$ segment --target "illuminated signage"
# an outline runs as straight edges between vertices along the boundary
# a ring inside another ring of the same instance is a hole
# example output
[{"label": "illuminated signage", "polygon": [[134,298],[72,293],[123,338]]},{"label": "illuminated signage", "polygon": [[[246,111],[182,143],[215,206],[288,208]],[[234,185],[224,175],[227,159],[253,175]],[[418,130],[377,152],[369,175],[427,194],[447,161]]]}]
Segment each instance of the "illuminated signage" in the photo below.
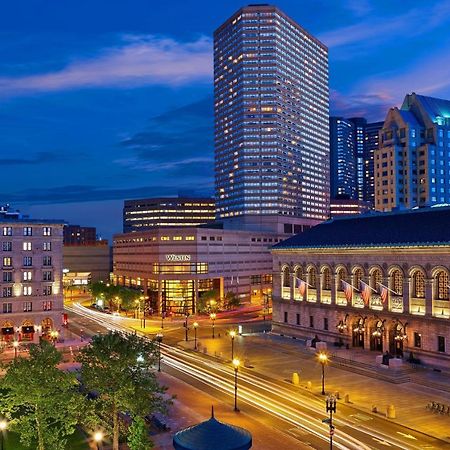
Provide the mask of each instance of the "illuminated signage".
[{"label": "illuminated signage", "polygon": [[185,255],[171,254],[167,254],[166,256],[166,260],[170,262],[187,262],[191,261],[191,255]]}]

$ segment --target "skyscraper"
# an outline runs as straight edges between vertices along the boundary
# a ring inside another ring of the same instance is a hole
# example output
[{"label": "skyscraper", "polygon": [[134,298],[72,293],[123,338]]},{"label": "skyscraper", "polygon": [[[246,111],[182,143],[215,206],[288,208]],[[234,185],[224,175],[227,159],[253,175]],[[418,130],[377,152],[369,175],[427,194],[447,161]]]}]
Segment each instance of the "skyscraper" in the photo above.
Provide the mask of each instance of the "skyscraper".
[{"label": "skyscraper", "polygon": [[364,163],[365,141],[365,130],[367,123],[366,119],[362,118],[352,118],[348,120],[353,124],[354,130],[355,163],[356,183],[356,198],[363,201],[364,195]]},{"label": "skyscraper", "polygon": [[365,129],[364,159],[364,169],[363,192],[363,200],[370,203],[373,209],[375,205],[374,157],[374,152],[379,148],[379,133],[385,122],[380,122],[367,123]]},{"label": "skyscraper", "polygon": [[271,218],[275,222],[281,217],[281,222],[314,224],[328,217],[329,201],[329,137],[328,123],[329,101],[328,78],[328,52],[325,46],[277,8],[269,5],[252,5],[240,9],[214,32],[215,150],[216,211],[219,219],[247,216]]},{"label": "skyscraper", "polygon": [[414,93],[406,95],[401,109],[391,108],[387,114],[381,134],[381,141],[379,149],[375,151],[375,171],[376,209],[382,211],[389,211],[395,208],[412,208],[450,202],[450,100],[446,100],[423,96]]}]

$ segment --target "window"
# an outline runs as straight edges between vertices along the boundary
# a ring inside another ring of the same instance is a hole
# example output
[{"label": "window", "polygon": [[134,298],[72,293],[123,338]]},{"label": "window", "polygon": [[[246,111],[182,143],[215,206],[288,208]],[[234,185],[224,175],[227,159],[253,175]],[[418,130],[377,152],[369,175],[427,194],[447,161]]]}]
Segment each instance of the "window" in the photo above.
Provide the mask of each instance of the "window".
[{"label": "window", "polygon": [[296,324],[299,325],[300,325],[300,315],[298,312],[296,315]]},{"label": "window", "polygon": [[214,236],[210,236],[210,241],[215,241],[215,237]]},{"label": "window", "polygon": [[12,313],[12,303],[3,303],[3,313]]},{"label": "window", "polygon": [[437,336],[438,340],[438,352],[445,352],[445,337],[443,336]]},{"label": "window", "polygon": [[187,241],[193,241],[195,240],[195,236],[186,236],[185,239]]},{"label": "window", "polygon": [[3,236],[12,236],[12,227],[3,227]]},{"label": "window", "polygon": [[23,227],[23,236],[32,236],[32,227]]},{"label": "window", "polygon": [[44,311],[48,311],[52,310],[52,301],[44,301],[43,304],[43,309]]},{"label": "window", "polygon": [[180,241],[182,240],[182,236],[174,236],[173,239],[175,241]]},{"label": "window", "polygon": [[30,242],[23,242],[23,251],[31,251],[32,249],[32,243]]},{"label": "window", "polygon": [[391,288],[395,293],[395,295],[399,295],[399,296],[403,295],[403,275],[401,271],[400,270],[396,270],[392,273],[391,278]]},{"label": "window", "polygon": [[50,227],[43,227],[43,236],[51,236],[52,234],[52,228]]},{"label": "window", "polygon": [[26,267],[32,266],[32,257],[28,256],[24,256],[26,257],[23,257],[23,266]]},{"label": "window", "polygon": [[31,312],[32,310],[32,302],[24,302],[23,305],[23,311],[26,312]]},{"label": "window", "polygon": [[51,251],[51,242],[44,242],[43,245],[43,251]]},{"label": "window", "polygon": [[206,236],[202,236],[201,239],[202,241],[206,241],[207,239],[207,237]]},{"label": "window", "polygon": [[161,241],[169,241],[170,239],[170,237],[168,236],[161,236]]},{"label": "window", "polygon": [[328,318],[324,318],[324,330],[326,330],[326,332],[329,328]]},{"label": "window", "polygon": [[309,318],[309,326],[312,328],[314,328],[314,316],[310,315]]},{"label": "window", "polygon": [[30,286],[23,286],[23,294],[24,296],[28,296],[32,295],[32,287]]},{"label": "window", "polygon": [[52,272],[50,271],[43,271],[43,281],[52,281]]},{"label": "window", "polygon": [[12,242],[3,242],[2,245],[2,250],[5,251],[12,251]]},{"label": "window", "polygon": [[436,275],[435,280],[435,298],[438,300],[448,300],[449,298],[449,288],[450,284],[449,281],[449,277],[447,273],[443,271],[441,271]]},{"label": "window", "polygon": [[50,285],[46,286],[44,286],[43,290],[43,294],[44,296],[48,296],[52,295],[52,286]]},{"label": "window", "polygon": [[3,297],[12,297],[12,287],[4,287],[2,291],[3,295]]},{"label": "window", "polygon": [[12,265],[12,258],[10,257],[3,257],[3,267],[11,267]]},{"label": "window", "polygon": [[421,334],[417,332],[414,332],[414,347],[419,348],[421,348]]},{"label": "window", "polygon": [[425,278],[424,274],[421,270],[417,270],[413,275],[413,296],[416,298],[425,298]]},{"label": "window", "polygon": [[24,271],[23,274],[23,281],[32,281],[32,272],[30,271]]},{"label": "window", "polygon": [[288,312],[285,311],[284,314],[284,323],[287,323],[288,321]]},{"label": "window", "polygon": [[308,282],[311,288],[316,289],[317,276],[316,275],[316,269],[312,267],[309,269],[308,278]]},{"label": "window", "polygon": [[51,256],[44,256],[43,259],[43,265],[46,266],[51,266],[52,264],[52,260]]},{"label": "window", "polygon": [[323,270],[323,290],[331,290],[331,272],[329,268],[327,267],[326,266]]},{"label": "window", "polygon": [[3,272],[3,282],[12,282],[12,272]]}]

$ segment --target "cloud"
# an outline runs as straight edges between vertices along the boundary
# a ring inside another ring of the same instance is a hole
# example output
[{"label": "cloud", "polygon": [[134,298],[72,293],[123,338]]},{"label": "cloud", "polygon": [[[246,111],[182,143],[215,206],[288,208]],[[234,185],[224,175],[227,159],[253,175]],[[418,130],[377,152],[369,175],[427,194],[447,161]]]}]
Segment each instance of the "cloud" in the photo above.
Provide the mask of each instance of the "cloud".
[{"label": "cloud", "polygon": [[373,7],[373,6],[370,1],[371,0],[346,0],[343,5],[348,10],[356,16],[359,17],[364,16],[368,14],[372,11]]},{"label": "cloud", "polygon": [[55,163],[63,161],[67,159],[62,152],[55,153],[51,152],[39,152],[33,157],[28,159],[24,158],[0,158],[0,166],[26,165],[36,165],[50,163]]},{"label": "cloud", "polygon": [[83,88],[106,87],[126,88],[153,85],[161,85],[175,87],[195,82],[212,82],[212,42],[210,38],[201,37],[191,42],[183,42],[168,38],[163,38],[150,35],[146,36],[124,35],[120,45],[106,48],[99,51],[97,55],[89,58],[74,60],[60,70],[23,76],[8,76],[0,77],[0,97],[6,97],[48,92],[64,91]]}]

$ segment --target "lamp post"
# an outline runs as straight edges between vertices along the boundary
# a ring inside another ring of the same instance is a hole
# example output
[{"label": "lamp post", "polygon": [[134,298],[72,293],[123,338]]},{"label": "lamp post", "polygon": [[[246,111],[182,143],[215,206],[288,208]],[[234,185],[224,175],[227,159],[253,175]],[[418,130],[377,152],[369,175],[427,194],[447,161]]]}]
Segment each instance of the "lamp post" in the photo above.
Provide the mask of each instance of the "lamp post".
[{"label": "lamp post", "polygon": [[6,430],[8,425],[7,421],[3,419],[4,420],[0,420],[0,450],[3,450],[4,446],[3,445],[4,436],[3,435]]},{"label": "lamp post", "polygon": [[326,353],[320,352],[318,356],[318,359],[321,364],[322,368],[322,395],[325,395],[325,365],[328,361],[328,355],[327,357]]},{"label": "lamp post", "polygon": [[185,341],[188,342],[188,329],[189,331],[188,325],[188,321],[189,313],[186,312],[185,317],[185,325],[184,323],[185,329]]},{"label": "lamp post", "polygon": [[193,323],[194,333],[194,350],[197,350],[197,329],[199,325],[197,322],[195,322]]},{"label": "lamp post", "polygon": [[98,431],[94,433],[94,442],[95,440],[97,450],[100,450],[104,436],[102,432],[100,431]]},{"label": "lamp post", "polygon": [[231,330],[229,333],[231,340],[231,358],[233,361],[234,357],[234,340],[236,336],[236,332],[235,330]]},{"label": "lamp post", "polygon": [[335,428],[333,424],[333,413],[336,413],[336,397],[332,395],[328,395],[326,399],[326,412],[330,412],[329,424],[330,446],[330,450],[334,449],[333,448],[333,442],[334,428]]},{"label": "lamp post", "polygon": [[164,329],[164,322],[165,316],[165,312],[162,312],[161,315],[161,329]]},{"label": "lamp post", "polygon": [[18,353],[19,341],[15,340],[13,341],[14,355],[14,359],[17,359]]},{"label": "lamp post", "polygon": [[212,337],[214,340],[215,336],[215,325],[216,313],[211,313],[210,316],[210,318],[212,322]]},{"label": "lamp post", "polygon": [[234,369],[234,411],[238,412],[239,410],[237,406],[237,400],[238,380],[238,371],[240,364],[240,360],[236,358],[232,360],[232,362]]},{"label": "lamp post", "polygon": [[163,338],[163,334],[162,333],[158,333],[156,336],[156,339],[158,343],[158,372],[161,372],[161,343]]}]

